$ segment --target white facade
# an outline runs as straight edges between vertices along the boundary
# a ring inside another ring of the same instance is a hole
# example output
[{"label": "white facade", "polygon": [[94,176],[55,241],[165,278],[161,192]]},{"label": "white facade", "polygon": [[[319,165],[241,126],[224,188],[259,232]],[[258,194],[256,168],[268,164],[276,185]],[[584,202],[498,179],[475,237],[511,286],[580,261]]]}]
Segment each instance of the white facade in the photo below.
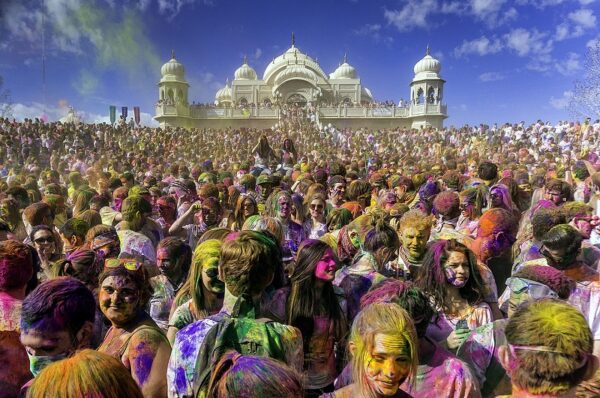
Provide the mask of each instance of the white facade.
[{"label": "white facade", "polygon": [[446,107],[442,102],[444,81],[440,76],[441,63],[429,54],[429,47],[425,56],[414,67],[415,76],[410,84],[410,102],[401,106],[383,106],[375,103],[370,90],[363,86],[355,68],[349,64],[346,56],[336,70],[329,74],[325,73],[317,61],[299,50],[292,39],[292,45],[287,51],[275,58],[267,65],[261,79],[245,59],[240,67],[235,71],[233,80],[216,92],[215,107],[197,107],[188,103],[188,91],[189,85],[185,79],[184,67],[174,57],[161,68],[161,79],[159,83],[159,101],[157,105],[155,119],[163,126],[198,127],[248,127],[267,128],[273,126],[279,119],[281,105],[310,103],[316,106],[319,120],[324,123],[330,123],[340,127],[364,127],[379,128],[400,126],[413,128],[432,127],[441,128],[443,121],[447,116]]}]

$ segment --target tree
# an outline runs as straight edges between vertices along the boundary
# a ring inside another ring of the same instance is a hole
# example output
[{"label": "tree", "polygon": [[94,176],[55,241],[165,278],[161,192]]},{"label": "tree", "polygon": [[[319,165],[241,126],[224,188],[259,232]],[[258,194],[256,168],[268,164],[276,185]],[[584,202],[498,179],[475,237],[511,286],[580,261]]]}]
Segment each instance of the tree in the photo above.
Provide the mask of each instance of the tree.
[{"label": "tree", "polygon": [[4,118],[12,116],[12,112],[13,104],[11,100],[11,95],[8,89],[3,88],[3,78],[4,77],[0,76],[0,118]]},{"label": "tree", "polygon": [[570,102],[570,108],[573,113],[580,117],[600,118],[600,40],[595,40],[588,49],[584,68],[585,72],[584,79],[575,81],[573,95]]}]

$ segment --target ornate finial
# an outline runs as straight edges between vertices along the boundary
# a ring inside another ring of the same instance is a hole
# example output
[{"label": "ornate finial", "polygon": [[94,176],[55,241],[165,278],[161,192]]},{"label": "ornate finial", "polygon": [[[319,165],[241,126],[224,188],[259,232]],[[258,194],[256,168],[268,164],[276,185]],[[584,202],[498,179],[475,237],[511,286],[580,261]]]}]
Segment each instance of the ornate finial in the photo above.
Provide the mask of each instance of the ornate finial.
[{"label": "ornate finial", "polygon": [[426,53],[426,55],[430,55],[430,49],[429,44],[427,44]]},{"label": "ornate finial", "polygon": [[291,33],[291,37],[292,47],[296,46],[295,45],[295,36],[294,32]]},{"label": "ornate finial", "polygon": [[230,85],[229,84],[229,80],[227,76],[226,81],[226,86]]},{"label": "ornate finial", "polygon": [[243,62],[243,64],[247,64],[248,63],[247,60],[247,55],[244,55]]},{"label": "ornate finial", "polygon": [[347,63],[347,52],[345,52],[343,62],[346,63]]},{"label": "ornate finial", "polygon": [[174,59],[175,59],[175,52],[172,48],[171,54],[171,58]]}]

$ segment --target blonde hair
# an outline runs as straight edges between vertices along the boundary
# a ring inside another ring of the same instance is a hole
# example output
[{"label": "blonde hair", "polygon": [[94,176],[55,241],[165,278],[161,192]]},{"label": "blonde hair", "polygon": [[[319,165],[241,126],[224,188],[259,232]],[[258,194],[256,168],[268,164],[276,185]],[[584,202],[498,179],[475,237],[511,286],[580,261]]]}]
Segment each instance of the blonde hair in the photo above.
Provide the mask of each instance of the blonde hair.
[{"label": "blonde hair", "polygon": [[38,398],[55,397],[72,398],[91,397],[114,398],[126,397],[135,398],[143,398],[141,391],[128,370],[114,357],[89,349],[85,349],[68,358],[48,365],[34,380],[27,392],[27,398]]},{"label": "blonde hair", "polygon": [[365,364],[374,347],[374,342],[376,334],[383,334],[401,337],[406,340],[410,350],[410,370],[406,380],[408,384],[412,385],[415,379],[418,363],[418,355],[417,351],[418,339],[414,324],[408,313],[398,305],[393,303],[374,303],[367,306],[358,313],[352,326],[350,337],[350,341],[355,347],[351,363],[353,380],[359,386],[360,390],[365,397],[375,398],[376,394],[371,386],[366,385]]}]

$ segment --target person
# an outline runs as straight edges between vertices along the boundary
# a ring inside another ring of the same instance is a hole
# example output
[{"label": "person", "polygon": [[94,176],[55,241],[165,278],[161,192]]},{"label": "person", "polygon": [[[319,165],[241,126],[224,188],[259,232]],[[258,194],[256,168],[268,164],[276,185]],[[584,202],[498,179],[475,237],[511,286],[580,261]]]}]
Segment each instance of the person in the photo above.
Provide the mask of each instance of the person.
[{"label": "person", "polygon": [[459,216],[456,227],[457,231],[466,235],[474,238],[479,224],[479,219],[482,215],[486,200],[485,196],[486,194],[485,187],[480,186],[465,189],[459,193],[461,215]]},{"label": "person", "polygon": [[555,178],[553,178],[548,180],[544,186],[544,199],[552,201],[556,206],[561,206],[568,201],[572,200],[572,193],[570,185],[565,181]]},{"label": "person", "polygon": [[283,227],[284,243],[282,247],[283,251],[283,260],[286,261],[293,259],[301,242],[306,238],[303,227],[291,220],[291,207],[292,203],[290,194],[282,190],[273,193],[268,200],[268,205],[265,211],[266,215],[272,217],[279,219]]},{"label": "person", "polygon": [[366,235],[362,250],[354,257],[350,266],[341,268],[337,273],[333,284],[339,287],[344,291],[348,304],[348,319],[353,320],[359,310],[360,299],[371,287],[377,284],[386,278],[380,271],[387,262],[392,261],[396,258],[399,245],[399,240],[395,231],[381,218],[378,219],[374,217],[372,221],[375,225],[371,227],[369,231]]},{"label": "person", "polygon": [[344,177],[340,175],[334,175],[328,180],[329,194],[328,192],[329,198],[328,205],[330,205],[333,209],[340,208],[344,203],[346,199],[345,196],[347,183]]},{"label": "person", "polygon": [[230,229],[234,231],[239,231],[242,227],[247,219],[251,216],[258,214],[258,207],[256,201],[253,196],[245,194],[240,194],[235,204],[235,206],[231,220]]},{"label": "person", "polygon": [[176,296],[173,305],[173,310],[170,316],[167,336],[172,345],[178,331],[188,325],[211,315],[218,313],[223,303],[224,285],[218,275],[218,266],[222,242],[216,239],[208,239],[197,246],[193,253],[189,274],[183,285]]},{"label": "person", "polygon": [[192,259],[192,251],[188,244],[180,239],[175,237],[167,237],[159,242],[157,250],[157,266],[160,274],[150,278],[150,285],[152,292],[148,305],[148,314],[166,334],[168,327],[169,316],[175,297],[187,279],[188,273]]},{"label": "person", "polygon": [[484,161],[479,164],[477,171],[478,177],[482,179],[487,187],[492,186],[498,178],[498,168],[496,164],[488,161]]},{"label": "person", "polygon": [[395,303],[374,303],[366,307],[358,314],[353,323],[348,345],[348,349],[351,356],[351,363],[353,383],[331,393],[324,393],[320,398],[372,397],[379,398],[390,397],[399,398],[411,396],[399,388],[403,383],[412,384],[417,370],[418,350],[418,343],[415,328],[409,314]]},{"label": "person", "polygon": [[140,262],[130,259],[110,259],[105,262],[105,268],[99,278],[99,286],[98,301],[100,309],[111,325],[105,337],[98,350],[116,358],[128,369],[145,397],[164,397],[166,393],[166,381],[164,377],[171,349],[165,335],[145,311],[146,306],[150,296],[150,288],[146,271]]},{"label": "person", "polygon": [[[501,346],[506,344],[505,330],[508,319],[502,318],[479,327],[470,333],[457,352],[458,357],[468,363],[479,381],[483,397],[493,397],[511,393],[510,379],[501,365],[499,360],[498,351]],[[507,313],[509,318],[513,315],[518,307],[525,302],[547,298],[558,298],[562,300],[567,300],[574,286],[574,281],[567,277],[562,272],[546,266],[533,265],[523,268],[511,276],[508,281],[505,293],[508,297],[507,302]]]},{"label": "person", "polygon": [[436,216],[436,222],[432,230],[430,238],[431,241],[441,239],[453,239],[461,240],[464,236],[456,230],[458,219],[461,213],[460,208],[460,200],[457,192],[450,190],[449,190],[438,193],[433,201],[433,209]]},{"label": "person", "polygon": [[[332,391],[334,379],[337,375],[336,364],[341,362],[339,354],[343,349],[346,328],[346,305],[343,291],[332,284],[338,265],[332,249],[322,241],[309,239],[304,241],[300,247],[294,267],[290,277],[291,286],[278,289],[266,306],[268,315],[275,320],[297,327],[302,333],[304,345],[304,387],[307,391],[305,397],[317,397],[323,393]],[[339,353],[336,359],[336,349]]]},{"label": "person", "polygon": [[148,262],[152,265],[156,265],[156,253],[152,240],[141,232],[147,217],[151,214],[152,210],[150,203],[141,196],[128,196],[123,202],[121,208],[121,212],[123,220],[116,229],[121,245],[120,252],[134,256],[145,263]]},{"label": "person", "polygon": [[436,242],[428,249],[421,267],[415,279],[416,285],[428,294],[431,298],[438,314],[428,327],[427,334],[432,340],[455,352],[467,336],[469,331],[493,320],[492,311],[489,305],[483,301],[485,287],[473,252],[456,240],[441,240]]},{"label": "person", "polygon": [[120,240],[117,232],[114,227],[102,224],[91,228],[86,235],[85,244],[96,253],[96,258],[103,260],[110,258],[117,258],[120,254]]},{"label": "person", "polygon": [[[21,332],[20,339],[27,353],[31,373],[35,378],[48,365],[70,356],[80,349],[91,348],[96,302],[92,294],[83,283],[74,278],[68,277],[59,277],[45,282],[36,287],[23,301],[21,312],[20,328]],[[32,381],[24,384],[19,396],[24,396]]]},{"label": "person", "polygon": [[398,252],[398,258],[394,261],[389,262],[385,265],[382,273],[386,276],[402,279],[412,279],[422,264],[423,257],[426,251],[432,227],[432,222],[431,217],[427,216],[417,209],[407,211],[400,219],[398,234],[401,243]]},{"label": "person", "polygon": [[187,241],[189,246],[194,249],[203,233],[213,228],[217,228],[221,222],[222,214],[222,208],[217,198],[213,197],[209,197],[201,202],[196,202],[187,209],[172,225],[169,230],[170,235],[177,234],[184,229],[187,233]]},{"label": "person", "polygon": [[63,246],[63,253],[67,255],[80,248],[84,245],[86,233],[89,229],[89,225],[85,221],[75,218],[71,218],[59,229],[59,233]]},{"label": "person", "polygon": [[0,364],[0,397],[16,397],[22,385],[26,383],[31,377],[28,364],[27,354],[19,339],[20,333],[20,323],[22,304],[25,297],[27,285],[34,275],[32,249],[25,244],[12,240],[0,242],[0,295],[0,356],[2,360]]},{"label": "person", "polygon": [[4,221],[8,223],[11,232],[16,240],[21,241],[25,240],[28,234],[24,224],[19,210],[19,206],[17,201],[13,199],[5,198],[0,201],[0,216]]},{"label": "person", "polygon": [[268,142],[266,135],[261,135],[256,145],[252,148],[251,152],[254,156],[255,160],[255,164],[254,167],[258,169],[258,173],[264,169],[268,168],[272,160],[279,160],[275,152],[271,147]]},{"label": "person", "polygon": [[40,398],[53,397],[72,398],[91,397],[114,398],[128,397],[135,398],[143,398],[141,391],[125,367],[116,359],[108,355],[89,349],[85,349],[76,353],[71,357],[52,363],[43,370],[30,386],[26,398]]},{"label": "person", "polygon": [[575,308],[561,301],[548,298],[525,303],[517,309],[506,325],[506,344],[499,348],[499,360],[511,379],[512,389],[511,397],[536,398],[550,396],[560,398],[573,397],[578,385],[584,381],[591,378],[598,369],[598,359],[592,353],[592,334],[582,314]]},{"label": "person", "polygon": [[158,211],[158,218],[156,218],[156,222],[161,226],[164,235],[167,236],[171,225],[175,222],[177,213],[177,202],[172,196],[168,195],[160,196],[156,201],[156,207]]},{"label": "person", "polygon": [[[278,244],[274,238],[266,233],[253,231],[241,231],[238,236],[225,242],[222,247],[219,268],[219,278],[225,282],[225,296],[221,312],[215,316],[200,320],[184,328],[177,333],[167,373],[169,396],[174,397],[193,396],[204,389],[202,376],[211,369],[201,366],[207,349],[215,359],[214,345],[203,349],[206,337],[219,338],[213,334],[219,331],[223,325],[236,325],[239,319],[250,330],[263,327],[268,330],[278,348],[272,347],[270,342],[255,342],[249,346],[269,345],[266,352],[277,352],[278,358],[300,372],[303,367],[302,335],[298,329],[275,322],[262,323],[254,318],[260,315],[258,303],[262,300],[265,289],[270,285],[281,262],[281,253]],[[236,344],[236,338],[221,340],[224,344]],[[243,335],[244,330],[234,331]]]},{"label": "person", "polygon": [[59,251],[56,235],[51,227],[43,225],[39,225],[32,228],[30,235],[30,239],[40,261],[40,271],[37,276],[40,282],[48,279],[52,277],[51,264],[62,257]]},{"label": "person", "polygon": [[324,235],[327,231],[326,221],[327,213],[325,196],[320,193],[315,193],[309,197],[307,202],[310,217],[305,222],[303,226],[305,232],[305,236],[309,239],[317,239]]}]

